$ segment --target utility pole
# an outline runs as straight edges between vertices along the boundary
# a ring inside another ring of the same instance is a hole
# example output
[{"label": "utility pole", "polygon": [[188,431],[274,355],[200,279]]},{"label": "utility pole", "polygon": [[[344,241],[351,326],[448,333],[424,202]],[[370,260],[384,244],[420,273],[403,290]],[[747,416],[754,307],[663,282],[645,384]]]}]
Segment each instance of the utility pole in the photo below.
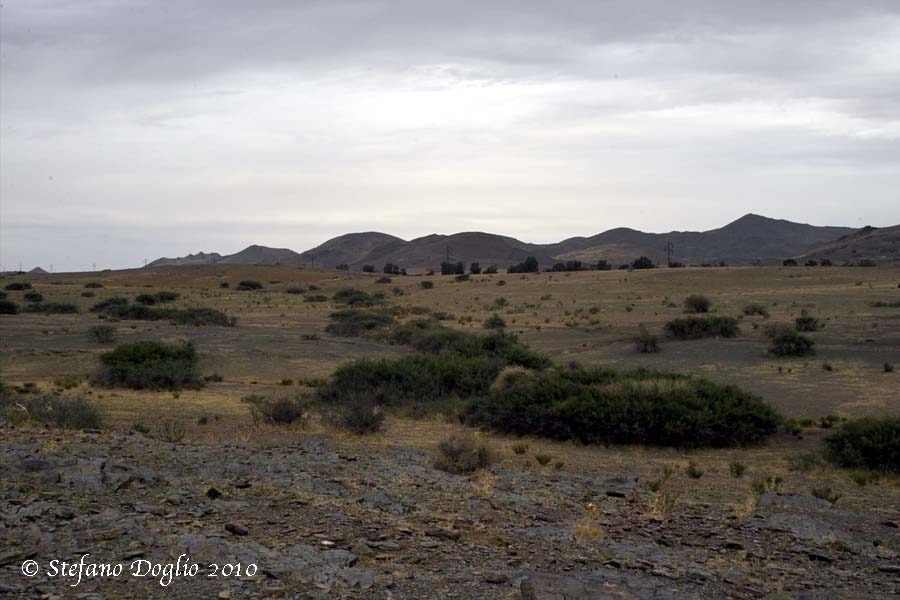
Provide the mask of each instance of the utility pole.
[{"label": "utility pole", "polygon": [[667,266],[671,266],[672,262],[672,255],[674,251],[674,247],[672,243],[668,242],[665,247],[665,248],[667,255]]},{"label": "utility pole", "polygon": [[92,272],[95,272],[96,270],[96,263],[92,263]]}]

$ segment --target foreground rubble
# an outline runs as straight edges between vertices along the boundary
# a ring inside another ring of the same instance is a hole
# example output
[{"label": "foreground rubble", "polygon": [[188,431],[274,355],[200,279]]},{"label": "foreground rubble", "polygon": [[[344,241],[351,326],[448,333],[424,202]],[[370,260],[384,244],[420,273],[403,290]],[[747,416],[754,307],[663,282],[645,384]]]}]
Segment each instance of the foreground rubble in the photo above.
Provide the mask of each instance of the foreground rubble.
[{"label": "foreground rubble", "polygon": [[[764,494],[745,516],[717,504],[682,503],[663,514],[648,509],[654,494],[635,474],[611,472],[602,479],[564,471],[541,472],[501,465],[474,479],[433,470],[426,451],[388,444],[366,453],[323,436],[305,435],[269,446],[249,443],[172,444],[131,433],[78,433],[28,429],[1,429],[0,438],[0,598],[322,598],[329,597],[416,598],[523,598],[536,600],[722,598],[885,598],[900,595],[900,514],[851,511],[807,495]],[[85,553],[100,562],[174,562],[183,554],[200,567],[195,577],[174,577],[166,587],[153,577],[84,578],[75,588],[71,579],[21,575],[22,561],[78,560]],[[210,577],[207,563],[258,565],[253,575]]]}]

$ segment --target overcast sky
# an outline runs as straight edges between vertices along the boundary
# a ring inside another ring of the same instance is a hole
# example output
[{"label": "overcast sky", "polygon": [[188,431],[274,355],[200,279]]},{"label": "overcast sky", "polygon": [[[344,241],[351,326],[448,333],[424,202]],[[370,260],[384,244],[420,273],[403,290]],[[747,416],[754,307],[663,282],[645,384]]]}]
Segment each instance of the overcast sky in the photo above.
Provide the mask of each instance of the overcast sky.
[{"label": "overcast sky", "polygon": [[624,225],[650,231],[712,229],[749,212],[821,225],[882,226],[900,223],[900,1],[830,0],[461,1],[135,0],[2,0],[0,29],[0,260],[3,268],[43,266],[57,271],[138,266],[146,259],[204,251],[234,252],[251,243],[305,250],[341,232],[378,230],[409,238],[431,233],[483,230],[544,243]]}]

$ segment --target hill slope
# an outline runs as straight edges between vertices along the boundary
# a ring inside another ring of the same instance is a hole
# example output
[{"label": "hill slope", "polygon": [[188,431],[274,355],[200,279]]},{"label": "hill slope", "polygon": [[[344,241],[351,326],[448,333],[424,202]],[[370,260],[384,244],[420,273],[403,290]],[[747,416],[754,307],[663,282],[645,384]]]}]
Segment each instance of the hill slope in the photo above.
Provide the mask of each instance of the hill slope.
[{"label": "hill slope", "polygon": [[799,256],[797,260],[816,260],[829,259],[836,265],[847,263],[853,263],[867,259],[879,264],[900,262],[900,225],[882,228],[866,227],[848,235],[817,245]]},{"label": "hill slope", "polygon": [[[594,262],[603,259],[615,265],[629,263],[639,256],[646,256],[658,264],[665,264],[667,244],[674,246],[673,260],[687,264],[717,263],[723,261],[730,265],[775,264],[785,258],[804,255],[821,246],[853,234],[856,230],[844,227],[820,227],[748,214],[721,228],[703,232],[648,233],[628,228],[615,228],[590,237],[574,237],[555,244],[530,244],[511,237],[481,232],[466,232],[449,235],[432,234],[409,241],[381,232],[350,233],[337,237],[301,254],[290,250],[255,245],[228,256],[200,253],[177,259],[161,258],[147,266],[207,264],[221,262],[227,264],[265,264],[310,265],[332,268],[345,263],[355,270],[368,264],[380,271],[385,263],[393,263],[408,269],[437,269],[448,256],[454,262],[492,264],[504,269],[531,256],[535,256],[544,269],[561,259]],[[879,234],[864,244],[873,244],[872,252],[886,256],[892,253],[889,233],[893,228],[886,228],[887,234]]]},{"label": "hill slope", "polygon": [[665,263],[667,243],[671,243],[674,249],[673,260],[688,264],[697,264],[724,261],[729,264],[773,263],[803,252],[815,245],[852,233],[854,229],[842,227],[820,227],[748,214],[721,228],[703,232],[672,232],[659,234],[647,233],[625,228],[614,229],[589,238],[575,238],[550,246],[552,254],[562,258],[594,261],[603,258],[613,263],[628,262],[641,255],[647,256],[656,262]]},{"label": "hill slope", "polygon": [[378,232],[365,232],[361,233],[350,233],[333,238],[314,248],[304,252],[300,255],[306,263],[331,268],[344,264],[350,265],[358,263],[365,257],[380,248],[390,245],[405,244],[404,240],[395,236]]},{"label": "hill slope", "polygon": [[266,265],[281,264],[285,265],[302,264],[304,262],[300,254],[292,250],[283,248],[273,248],[256,245],[252,245],[237,253],[223,257],[223,258],[217,262],[225,264],[262,264]]},{"label": "hill slope", "polygon": [[174,266],[212,264],[217,262],[222,259],[222,255],[214,252],[210,253],[199,252],[195,254],[189,254],[184,257],[169,258],[165,257],[159,258],[145,265],[148,267]]},{"label": "hill slope", "polygon": [[423,269],[437,269],[443,261],[447,260],[448,254],[452,262],[463,262],[467,266],[474,261],[486,266],[494,264],[502,269],[522,261],[529,256],[534,256],[544,263],[550,263],[552,259],[543,246],[522,242],[513,238],[481,232],[465,232],[451,235],[432,234],[406,242],[390,244],[379,248],[357,261],[356,265],[370,264],[379,269],[387,262],[398,264],[406,268]]}]

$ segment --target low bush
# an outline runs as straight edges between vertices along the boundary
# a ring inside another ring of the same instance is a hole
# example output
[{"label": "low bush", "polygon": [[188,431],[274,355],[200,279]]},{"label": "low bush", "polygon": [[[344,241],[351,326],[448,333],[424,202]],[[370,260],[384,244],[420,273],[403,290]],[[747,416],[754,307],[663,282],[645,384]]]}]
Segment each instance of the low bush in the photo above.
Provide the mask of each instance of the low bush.
[{"label": "low bush", "polygon": [[870,306],[874,308],[900,308],[900,299],[895,301],[878,301],[870,302]]},{"label": "low bush", "polygon": [[388,284],[392,283],[392,278],[390,277],[385,276],[377,279],[376,282],[378,284]]},{"label": "low bush", "polygon": [[320,303],[328,301],[328,297],[324,295],[306,295],[303,301],[307,303]]},{"label": "low bush", "polygon": [[695,294],[687,297],[684,302],[684,309],[686,313],[707,313],[712,305],[711,301],[706,296]]},{"label": "low bush", "polygon": [[0,301],[0,314],[18,314],[18,307],[16,303],[9,300],[4,299]]},{"label": "low bush", "polygon": [[483,326],[486,329],[501,329],[505,327],[506,323],[504,319],[495,313],[490,317],[484,321]]},{"label": "low bush", "polygon": [[752,316],[757,315],[767,318],[770,316],[768,309],[764,305],[756,303],[752,303],[745,306],[742,310],[744,315],[748,316]]},{"label": "low bush", "polygon": [[163,291],[155,294],[141,294],[135,297],[135,302],[147,306],[151,306],[160,303],[165,303],[172,302],[178,299],[179,295],[177,292]]},{"label": "low bush", "polygon": [[793,330],[787,330],[776,334],[773,338],[769,351],[773,355],[781,357],[794,356],[807,356],[815,354],[814,341],[808,337],[801,334]]},{"label": "low bush", "polygon": [[48,426],[72,429],[100,429],[104,424],[104,420],[100,411],[94,403],[82,397],[69,397],[39,394],[30,396],[26,398],[19,397],[14,400],[8,394],[0,394],[0,413],[12,423],[30,421]]},{"label": "low bush", "polygon": [[805,314],[795,319],[795,326],[797,331],[806,332],[814,332],[821,328],[821,322],[813,316]]},{"label": "low bush", "polygon": [[286,288],[285,293],[295,295],[303,294],[306,292],[306,288],[302,287],[293,286]]},{"label": "low bush", "polygon": [[650,333],[642,329],[638,335],[634,339],[635,349],[640,353],[658,353],[660,350],[658,336]]},{"label": "low bush", "polygon": [[136,304],[117,304],[102,311],[112,317],[125,320],[143,320],[150,321],[167,320],[177,325],[189,325],[200,326],[213,325],[229,327],[236,325],[237,319],[215,309],[201,307],[181,308],[158,308]]},{"label": "low bush", "polygon": [[352,307],[370,307],[382,304],[384,301],[361,290],[353,288],[345,288],[335,293],[333,300],[335,303],[342,304]]},{"label": "low bush", "polygon": [[116,328],[110,325],[96,325],[88,328],[88,335],[90,339],[97,343],[105,344],[113,342],[115,340]]},{"label": "low bush", "polygon": [[542,369],[551,365],[549,359],[530,350],[519,342],[514,334],[499,332],[483,335],[470,334],[440,326],[429,320],[418,320],[396,328],[392,332],[392,343],[406,344],[421,352],[429,354],[454,354],[470,358],[484,357],[497,359],[506,365],[520,366],[531,369]]},{"label": "low bush", "polygon": [[884,418],[882,419],[862,419],[848,422],[825,439],[826,456],[831,463],[844,467],[900,472],[900,418]]},{"label": "low bush", "polygon": [[331,323],[326,327],[326,331],[334,335],[349,337],[370,336],[385,332],[396,323],[395,319],[391,311],[383,309],[346,309],[329,314]]},{"label": "low bush", "polygon": [[44,298],[40,292],[36,291],[28,291],[23,295],[23,299],[28,302],[35,303],[43,302]]},{"label": "low bush", "polygon": [[471,432],[455,433],[440,441],[437,445],[433,459],[433,466],[438,469],[452,474],[468,474],[488,467],[494,460],[494,454],[490,446],[482,440],[477,439]]},{"label": "low bush", "polygon": [[434,282],[429,280],[425,280],[427,281],[421,281],[419,286],[423,289],[432,289],[434,286]]},{"label": "low bush", "polygon": [[48,314],[73,314],[78,313],[78,308],[75,304],[67,303],[57,303],[50,302],[46,303],[37,303],[31,304],[25,307],[25,312]]},{"label": "low bush", "polygon": [[8,291],[22,291],[31,289],[31,284],[26,282],[15,282],[5,285],[4,289]]},{"label": "low bush", "polygon": [[239,282],[235,289],[242,291],[251,291],[263,289],[263,286],[260,282],[252,280],[244,280]]},{"label": "low bush", "polygon": [[101,369],[95,379],[96,383],[108,387],[124,387],[133,389],[172,390],[201,387],[203,383],[196,371],[198,359],[194,345],[188,342],[172,342],[143,341],[134,343],[118,345],[114,350],[101,355]]},{"label": "low bush", "polygon": [[89,282],[84,284],[84,288],[93,289],[99,289],[104,288],[104,285],[98,282]]},{"label": "low bush", "polygon": [[385,416],[383,411],[377,404],[373,398],[365,392],[345,394],[342,398],[342,402],[327,405],[324,409],[323,420],[329,426],[359,435],[365,435],[377,432],[382,428]]},{"label": "low bush", "polygon": [[586,443],[635,443],[664,446],[694,447],[703,446],[719,447],[744,445],[759,441],[775,432],[781,421],[780,415],[756,396],[732,386],[722,386],[699,378],[641,370],[619,372],[607,369],[557,369],[541,371],[521,371],[508,378],[502,386],[493,386],[488,393],[474,399],[466,408],[466,420],[471,424],[520,435],[535,435],[563,440],[574,439]]},{"label": "low bush", "polygon": [[244,396],[241,401],[249,405],[254,423],[262,422],[268,424],[290,424],[303,421],[307,410],[308,402],[300,396],[277,396],[269,397],[258,395]]},{"label": "low bush", "polygon": [[127,305],[129,303],[128,299],[121,297],[111,297],[93,305],[90,310],[92,312],[102,313],[110,311],[114,307]]},{"label": "low bush", "polygon": [[734,338],[739,332],[737,320],[731,317],[715,316],[693,316],[674,319],[666,323],[665,330],[670,337],[685,340],[715,337]]}]

